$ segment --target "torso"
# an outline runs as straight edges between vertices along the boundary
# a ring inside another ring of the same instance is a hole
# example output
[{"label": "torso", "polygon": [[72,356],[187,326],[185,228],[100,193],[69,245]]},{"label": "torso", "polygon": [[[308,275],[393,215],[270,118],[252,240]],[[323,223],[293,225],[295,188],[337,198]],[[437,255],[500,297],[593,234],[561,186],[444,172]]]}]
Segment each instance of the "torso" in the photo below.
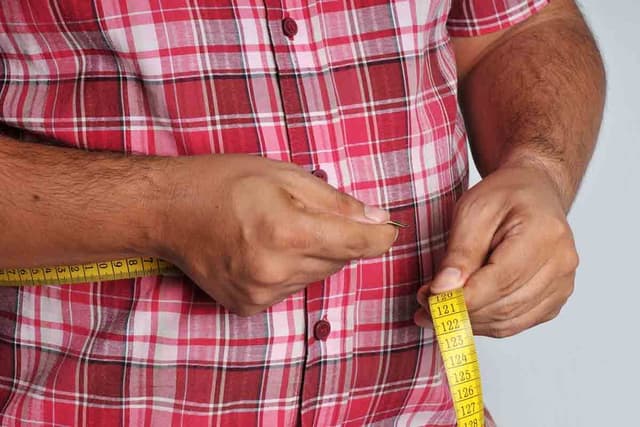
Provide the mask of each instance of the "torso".
[{"label": "torso", "polygon": [[[354,264],[252,318],[241,318],[230,313],[183,278],[155,278],[66,286],[0,289],[0,406],[7,421],[39,413],[41,421],[66,425],[127,423],[216,425],[355,425],[384,423],[454,425],[455,418],[432,332],[413,325],[416,289],[429,278],[442,253],[454,202],[467,184],[466,136],[457,104],[455,63],[446,29],[449,1],[318,1],[212,2],[197,7],[184,0],[138,2],[5,0],[0,11],[0,117],[4,123],[61,144],[86,149],[169,156],[221,153],[247,153],[295,163],[308,170],[324,169],[330,184],[370,204],[390,209],[394,218],[410,225],[385,257]],[[321,318],[331,322],[331,332],[325,342],[314,338],[313,327]],[[295,19],[298,33],[290,38],[284,35],[283,18]]]}]

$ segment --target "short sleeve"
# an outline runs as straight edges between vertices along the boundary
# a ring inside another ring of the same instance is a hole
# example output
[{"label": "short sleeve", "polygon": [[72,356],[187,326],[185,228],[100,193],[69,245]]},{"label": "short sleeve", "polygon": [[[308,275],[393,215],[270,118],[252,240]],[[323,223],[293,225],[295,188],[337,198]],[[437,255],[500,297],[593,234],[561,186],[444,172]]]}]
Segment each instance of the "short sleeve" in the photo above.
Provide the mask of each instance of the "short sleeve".
[{"label": "short sleeve", "polygon": [[447,23],[449,35],[456,37],[466,37],[482,35],[507,28],[525,20],[543,8],[551,0],[453,0]]}]

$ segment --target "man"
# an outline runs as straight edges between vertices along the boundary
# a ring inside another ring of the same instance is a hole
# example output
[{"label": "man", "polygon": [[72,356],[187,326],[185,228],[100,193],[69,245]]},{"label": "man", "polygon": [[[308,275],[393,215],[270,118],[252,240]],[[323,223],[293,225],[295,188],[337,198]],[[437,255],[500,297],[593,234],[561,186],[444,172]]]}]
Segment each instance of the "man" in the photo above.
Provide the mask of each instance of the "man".
[{"label": "man", "polygon": [[[497,337],[509,336],[555,317],[572,291],[577,258],[566,215],[593,149],[604,103],[604,72],[594,41],[573,1],[566,0],[437,1],[294,2],[79,1],[4,0],[0,6],[1,116],[8,133],[0,141],[0,267],[51,265],[151,255],[176,263],[187,276],[0,290],[0,400],[3,424],[110,425],[455,425],[455,416],[434,337],[424,306],[427,294],[464,285],[475,333]],[[462,196],[468,178],[463,110],[476,163],[485,179]],[[386,223],[390,218],[410,225],[401,231]]]}]

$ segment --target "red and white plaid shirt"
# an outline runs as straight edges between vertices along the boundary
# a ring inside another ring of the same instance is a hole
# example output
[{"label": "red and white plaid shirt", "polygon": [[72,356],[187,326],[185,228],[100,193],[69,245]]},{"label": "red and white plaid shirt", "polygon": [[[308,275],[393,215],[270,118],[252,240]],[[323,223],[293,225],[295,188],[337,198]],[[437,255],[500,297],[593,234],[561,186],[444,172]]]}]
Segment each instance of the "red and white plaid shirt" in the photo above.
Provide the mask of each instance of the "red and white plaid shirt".
[{"label": "red and white plaid shirt", "polygon": [[0,124],[27,132],[31,139],[50,140],[84,149],[170,156],[216,153],[251,153],[297,164],[366,203],[389,209],[394,219],[410,224],[386,256],[357,263],[249,319],[230,314],[185,278],[154,277],[106,283],[0,289],[0,418],[2,425],[294,425],[455,425],[455,414],[433,333],[413,324],[417,288],[429,278],[443,253],[451,211],[467,180],[466,134],[456,99],[456,68],[449,36],[473,36],[501,29],[523,20],[542,7],[547,0],[383,0],[357,1],[247,0],[198,2],[183,0],[0,0]]}]

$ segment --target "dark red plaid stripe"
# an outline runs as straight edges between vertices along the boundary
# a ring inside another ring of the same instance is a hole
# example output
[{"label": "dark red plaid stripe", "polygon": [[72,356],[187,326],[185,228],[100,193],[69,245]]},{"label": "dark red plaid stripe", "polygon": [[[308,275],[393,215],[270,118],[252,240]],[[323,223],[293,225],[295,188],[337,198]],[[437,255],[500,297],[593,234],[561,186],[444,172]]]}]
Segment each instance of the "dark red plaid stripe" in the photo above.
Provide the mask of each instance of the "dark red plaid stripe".
[{"label": "dark red plaid stripe", "polygon": [[[544,5],[545,0],[455,1],[215,1],[200,4],[184,0],[55,0],[1,0],[0,5],[0,122],[32,138],[87,149],[170,156],[212,153],[250,153],[296,163],[309,170],[324,169],[330,184],[368,203],[392,210],[393,217],[410,225],[386,256],[357,263],[272,307],[268,312],[246,319],[232,315],[184,279],[162,278],[37,288],[0,289],[0,404],[2,425],[296,425],[455,425],[455,418],[432,331],[418,329],[412,322],[417,287],[429,277],[442,254],[453,204],[467,184],[466,135],[456,100],[456,72],[449,36],[473,35],[504,28],[524,19]],[[332,327],[326,342],[314,339],[312,326],[324,318]],[[283,18],[295,19],[298,31],[291,39],[283,31]]]}]

